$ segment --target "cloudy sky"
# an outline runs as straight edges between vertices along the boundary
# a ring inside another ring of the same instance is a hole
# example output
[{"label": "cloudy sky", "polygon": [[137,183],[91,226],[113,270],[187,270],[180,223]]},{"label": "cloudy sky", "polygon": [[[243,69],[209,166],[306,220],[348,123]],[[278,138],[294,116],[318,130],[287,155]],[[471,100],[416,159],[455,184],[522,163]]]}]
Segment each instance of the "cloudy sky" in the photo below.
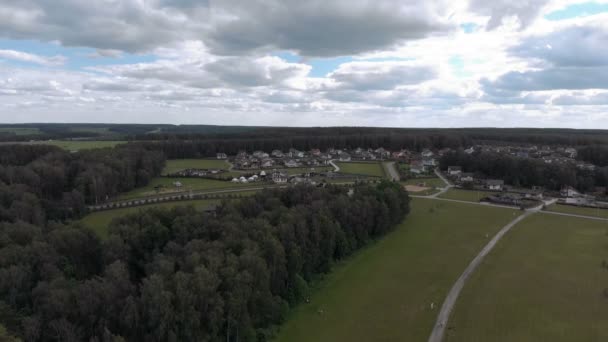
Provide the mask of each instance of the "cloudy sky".
[{"label": "cloudy sky", "polygon": [[0,5],[0,122],[88,122],[319,126],[464,127],[485,126],[502,127],[545,127],[608,128],[608,0],[594,1],[558,0],[213,0],[1,0]]}]

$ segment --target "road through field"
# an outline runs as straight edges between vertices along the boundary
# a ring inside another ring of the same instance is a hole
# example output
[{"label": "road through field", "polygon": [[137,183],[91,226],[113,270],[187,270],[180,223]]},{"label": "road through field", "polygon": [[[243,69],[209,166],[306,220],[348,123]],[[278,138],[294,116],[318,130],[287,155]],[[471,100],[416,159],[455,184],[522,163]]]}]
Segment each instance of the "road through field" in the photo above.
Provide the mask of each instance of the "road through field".
[{"label": "road through field", "polygon": [[481,251],[473,260],[461,275],[451,289],[446,297],[438,315],[436,323],[429,338],[428,342],[441,342],[443,338],[449,317],[459,295],[467,280],[479,265],[487,254],[492,250],[500,239],[514,226],[528,216],[540,210],[540,208],[535,208],[526,211],[502,228],[486,246]]},{"label": "road through field", "polygon": [[396,163],[394,162],[387,162],[382,164],[384,165],[384,166],[388,176],[390,180],[395,181],[399,181],[400,177],[399,173],[396,168]]}]

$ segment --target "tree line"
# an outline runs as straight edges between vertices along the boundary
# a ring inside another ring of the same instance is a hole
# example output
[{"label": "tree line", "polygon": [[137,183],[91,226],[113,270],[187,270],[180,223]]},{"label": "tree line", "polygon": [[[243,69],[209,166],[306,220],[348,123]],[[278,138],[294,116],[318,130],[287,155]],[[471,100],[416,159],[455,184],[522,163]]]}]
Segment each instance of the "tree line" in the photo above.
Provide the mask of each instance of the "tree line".
[{"label": "tree line", "polygon": [[523,158],[489,152],[476,152],[470,155],[460,150],[446,154],[440,158],[440,168],[445,170],[450,166],[461,166],[464,172],[475,173],[478,177],[502,179],[508,184],[515,186],[530,187],[539,186],[549,190],[559,191],[563,186],[571,186],[583,192],[592,191],[596,187],[608,187],[608,167],[597,167],[594,171],[578,169],[574,164],[549,164],[539,159]]},{"label": "tree line", "polygon": [[59,221],[80,216],[84,213],[86,204],[93,204],[140,186],[146,185],[152,177],[159,176],[166,161],[162,152],[147,150],[133,146],[101,149],[71,153],[53,146],[41,145],[0,145],[0,221],[20,221],[40,225],[49,220]]},{"label": "tree line", "polygon": [[311,282],[330,270],[333,264],[390,231],[409,213],[409,196],[397,183],[385,182],[375,185],[360,185],[351,190],[335,186],[319,187],[299,186],[281,190],[267,190],[237,202],[224,202],[213,214],[190,207],[156,208],[115,219],[110,226],[108,240],[101,241],[91,230],[72,224],[35,225],[21,221],[0,223],[0,324],[7,328],[1,334],[12,335],[31,341],[266,341],[285,318],[289,308],[306,299]]}]

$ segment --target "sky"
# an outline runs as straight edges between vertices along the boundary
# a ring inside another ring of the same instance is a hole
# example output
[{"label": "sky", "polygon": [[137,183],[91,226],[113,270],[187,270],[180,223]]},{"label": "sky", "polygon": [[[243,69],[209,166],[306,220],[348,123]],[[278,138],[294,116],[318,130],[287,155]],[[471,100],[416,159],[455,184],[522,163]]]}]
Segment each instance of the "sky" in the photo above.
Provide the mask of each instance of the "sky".
[{"label": "sky", "polygon": [[544,0],[210,0],[4,0],[0,2],[0,123],[50,122],[149,123],[292,126],[458,127],[535,127],[608,128],[608,1]]}]

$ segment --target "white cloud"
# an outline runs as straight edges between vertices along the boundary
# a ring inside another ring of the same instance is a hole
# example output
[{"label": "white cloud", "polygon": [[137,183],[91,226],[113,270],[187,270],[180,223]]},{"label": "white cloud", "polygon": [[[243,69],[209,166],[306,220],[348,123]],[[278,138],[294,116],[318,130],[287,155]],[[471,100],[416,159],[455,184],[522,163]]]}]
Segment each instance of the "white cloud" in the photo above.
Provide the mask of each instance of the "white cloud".
[{"label": "white cloud", "polygon": [[0,59],[8,59],[17,61],[37,64],[47,66],[59,66],[64,64],[67,59],[63,56],[57,56],[49,57],[32,54],[19,51],[11,50],[6,50],[0,49]]}]

